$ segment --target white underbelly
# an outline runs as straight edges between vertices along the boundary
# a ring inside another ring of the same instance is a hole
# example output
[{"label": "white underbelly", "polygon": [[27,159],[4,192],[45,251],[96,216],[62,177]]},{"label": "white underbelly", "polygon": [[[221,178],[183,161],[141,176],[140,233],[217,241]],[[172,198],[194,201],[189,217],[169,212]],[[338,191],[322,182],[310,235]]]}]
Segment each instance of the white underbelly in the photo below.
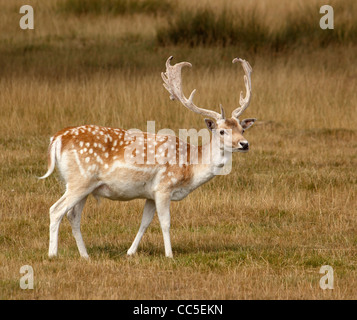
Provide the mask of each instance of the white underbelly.
[{"label": "white underbelly", "polygon": [[119,185],[112,185],[104,184],[99,187],[93,191],[93,195],[97,197],[102,197],[107,198],[113,200],[126,201],[130,200],[143,198],[148,199],[153,199],[153,196],[147,183],[145,182],[132,182],[128,183],[124,183]]}]

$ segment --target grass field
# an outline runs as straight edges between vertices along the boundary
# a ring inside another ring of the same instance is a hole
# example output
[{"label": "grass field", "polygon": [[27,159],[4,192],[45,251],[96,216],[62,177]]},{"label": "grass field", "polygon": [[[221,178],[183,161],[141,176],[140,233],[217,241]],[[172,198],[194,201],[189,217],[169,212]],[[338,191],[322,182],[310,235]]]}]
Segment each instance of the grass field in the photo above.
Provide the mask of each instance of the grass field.
[{"label": "grass field", "polygon": [[[335,9],[335,30],[324,30],[324,41],[320,41],[318,6],[327,3],[304,1],[297,2],[281,1],[253,1],[244,7],[251,16],[264,45],[232,37],[227,43],[175,42],[172,33],[182,13],[210,8],[218,14],[228,9],[233,16],[243,10],[243,1],[226,2],[222,1],[133,1],[138,4],[128,6],[126,1],[107,1],[117,7],[103,7],[78,8],[79,1],[27,1],[35,10],[35,30],[19,29],[19,9],[23,2],[0,0],[0,213],[0,299],[356,299],[357,275],[357,151],[357,74],[356,3],[352,2],[328,1]],[[251,145],[250,153],[233,155],[233,170],[228,176],[218,176],[182,201],[171,205],[171,231],[174,259],[165,259],[162,236],[157,217],[147,231],[135,257],[127,258],[126,253],[139,227],[144,201],[123,202],[102,201],[99,205],[92,197],[87,203],[82,220],[82,232],[91,260],[80,259],[68,220],[64,218],[60,230],[58,259],[47,258],[48,244],[49,208],[63,193],[64,187],[56,173],[44,181],[36,180],[48,170],[46,154],[50,136],[65,126],[89,124],[146,130],[146,121],[155,119],[156,129],[202,128],[206,125],[201,117],[188,111],[177,102],[171,102],[159,76],[169,55],[174,55],[174,62],[186,60],[193,64],[193,68],[184,71],[185,94],[196,88],[195,102],[200,106],[215,109],[222,103],[228,113],[238,106],[240,90],[244,90],[243,73],[240,67],[230,63],[235,56],[243,57],[251,63],[253,94],[251,104],[243,117],[255,117],[260,120],[245,134]],[[34,290],[22,290],[19,285],[21,265],[32,265],[34,272]],[[331,265],[334,270],[334,290],[322,290],[319,286],[321,265]],[[301,12],[310,12],[308,20],[302,23],[306,32],[286,26],[291,16],[302,17]]]}]

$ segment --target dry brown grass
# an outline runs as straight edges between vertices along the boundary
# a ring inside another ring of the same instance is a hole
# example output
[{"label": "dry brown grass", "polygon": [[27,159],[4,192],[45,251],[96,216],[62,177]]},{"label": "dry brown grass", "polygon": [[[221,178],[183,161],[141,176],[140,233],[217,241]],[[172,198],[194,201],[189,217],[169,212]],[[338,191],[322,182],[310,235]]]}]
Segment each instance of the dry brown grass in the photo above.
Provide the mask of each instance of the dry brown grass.
[{"label": "dry brown grass", "polygon": [[[0,39],[0,93],[0,299],[356,299],[357,274],[356,181],[357,102],[356,85],[357,64],[354,46],[303,49],[277,54],[240,52],[238,48],[204,48],[156,47],[154,43],[155,26],[163,23],[162,18],[144,15],[130,17],[71,17],[64,21],[52,19],[62,17],[51,3],[38,10],[34,33],[21,31],[18,27],[17,1],[1,2],[2,14],[1,25],[5,30]],[[187,60],[193,62],[193,69],[184,71],[185,93],[197,87],[196,104],[217,109],[220,102],[231,111],[238,102],[238,92],[243,89],[242,71],[229,63],[234,56],[241,55],[253,65],[253,96],[251,104],[244,117],[255,116],[261,121],[245,134],[252,147],[248,154],[235,155],[231,175],[217,177],[181,202],[172,204],[172,242],[175,259],[169,260],[164,257],[162,236],[156,217],[142,240],[137,256],[129,259],[124,255],[135,236],[140,223],[143,201],[121,202],[104,201],[98,206],[93,198],[87,203],[82,220],[82,232],[91,260],[80,260],[68,221],[64,219],[60,229],[59,258],[51,260],[47,259],[49,218],[48,209],[61,195],[63,187],[55,174],[45,181],[36,180],[46,169],[46,151],[49,137],[59,129],[69,125],[93,124],[146,130],[146,120],[156,120],[156,130],[164,128],[204,128],[203,120],[169,99],[162,85],[160,75],[166,58],[173,53],[177,60]],[[323,291],[319,288],[320,266],[330,264],[335,271],[335,289]],[[26,264],[33,266],[35,279],[35,290],[20,290],[20,267]],[[29,1],[36,6],[41,1]]]}]

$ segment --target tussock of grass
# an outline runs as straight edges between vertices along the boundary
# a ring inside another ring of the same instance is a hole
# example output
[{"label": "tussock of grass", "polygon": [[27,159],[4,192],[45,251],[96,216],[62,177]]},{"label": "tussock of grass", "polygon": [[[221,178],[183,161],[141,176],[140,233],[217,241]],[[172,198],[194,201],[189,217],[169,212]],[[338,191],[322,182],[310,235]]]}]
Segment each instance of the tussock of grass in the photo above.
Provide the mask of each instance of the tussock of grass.
[{"label": "tussock of grass", "polygon": [[58,2],[58,8],[61,12],[74,14],[78,15],[87,14],[92,14],[96,15],[105,14],[122,14],[144,13],[153,14],[162,13],[167,11],[171,9],[172,5],[170,1],[166,0],[66,0]]},{"label": "tussock of grass", "polygon": [[319,12],[319,5],[306,6],[304,9],[298,12],[292,12],[288,13],[280,29],[272,31],[270,42],[273,48],[277,49],[294,46],[325,47],[331,44],[346,44],[357,43],[357,22],[353,19],[343,17],[347,12],[356,8],[355,3],[347,1],[343,6],[340,2],[333,5],[335,15],[334,16],[334,29],[323,30],[319,26],[319,21],[322,16]]},{"label": "tussock of grass", "polygon": [[237,45],[244,44],[250,46],[257,46],[263,41],[267,39],[266,32],[262,26],[256,23],[257,18],[254,11],[244,14],[239,13],[235,15],[226,10],[217,14],[209,9],[201,9],[195,12],[187,11],[183,11],[178,14],[176,18],[170,21],[167,27],[159,29],[157,35],[159,45],[169,45],[167,44],[181,45],[185,44],[191,46],[213,46],[211,45],[222,46]]},{"label": "tussock of grass", "polygon": [[[181,11],[174,19],[169,21],[168,25],[160,28],[157,34],[157,40],[160,45],[172,45],[205,46],[226,46],[233,45],[250,49],[265,48],[276,50],[282,50],[290,47],[305,45],[311,47],[327,46],[328,44],[357,43],[357,23],[349,19],[339,21],[339,25],[333,30],[324,30],[319,27],[319,6],[306,6],[298,12],[288,12],[284,18],[284,23],[277,28],[271,28],[267,23],[266,18],[253,7],[245,8],[235,11],[229,11],[225,9],[219,12],[214,11],[208,8],[203,9],[201,8],[194,11]],[[345,7],[337,6],[337,9],[348,10],[347,4]]]}]

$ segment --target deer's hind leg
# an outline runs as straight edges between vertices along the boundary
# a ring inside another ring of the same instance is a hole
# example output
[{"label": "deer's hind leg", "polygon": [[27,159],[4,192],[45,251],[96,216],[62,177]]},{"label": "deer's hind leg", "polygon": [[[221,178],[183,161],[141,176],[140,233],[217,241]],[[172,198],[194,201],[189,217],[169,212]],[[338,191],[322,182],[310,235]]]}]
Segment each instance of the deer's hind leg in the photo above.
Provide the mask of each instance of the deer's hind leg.
[{"label": "deer's hind leg", "polygon": [[83,209],[87,199],[87,196],[84,198],[75,205],[72,209],[67,212],[67,217],[70,222],[72,228],[72,232],[75,239],[80,254],[83,258],[87,259],[89,258],[82,236],[80,228],[81,217]]},{"label": "deer's hind leg", "polygon": [[[57,255],[58,247],[58,233],[60,224],[64,215],[68,212],[74,210],[70,215],[74,213],[77,217],[77,213],[82,210],[85,203],[85,200],[89,194],[93,191],[94,188],[72,187],[67,183],[67,189],[63,196],[50,208],[50,232],[49,251],[48,253],[49,257],[53,257]],[[75,222],[74,232],[75,234],[76,240],[79,239],[78,232],[78,222],[78,218],[74,218]],[[77,204],[79,206],[74,209]]]}]

